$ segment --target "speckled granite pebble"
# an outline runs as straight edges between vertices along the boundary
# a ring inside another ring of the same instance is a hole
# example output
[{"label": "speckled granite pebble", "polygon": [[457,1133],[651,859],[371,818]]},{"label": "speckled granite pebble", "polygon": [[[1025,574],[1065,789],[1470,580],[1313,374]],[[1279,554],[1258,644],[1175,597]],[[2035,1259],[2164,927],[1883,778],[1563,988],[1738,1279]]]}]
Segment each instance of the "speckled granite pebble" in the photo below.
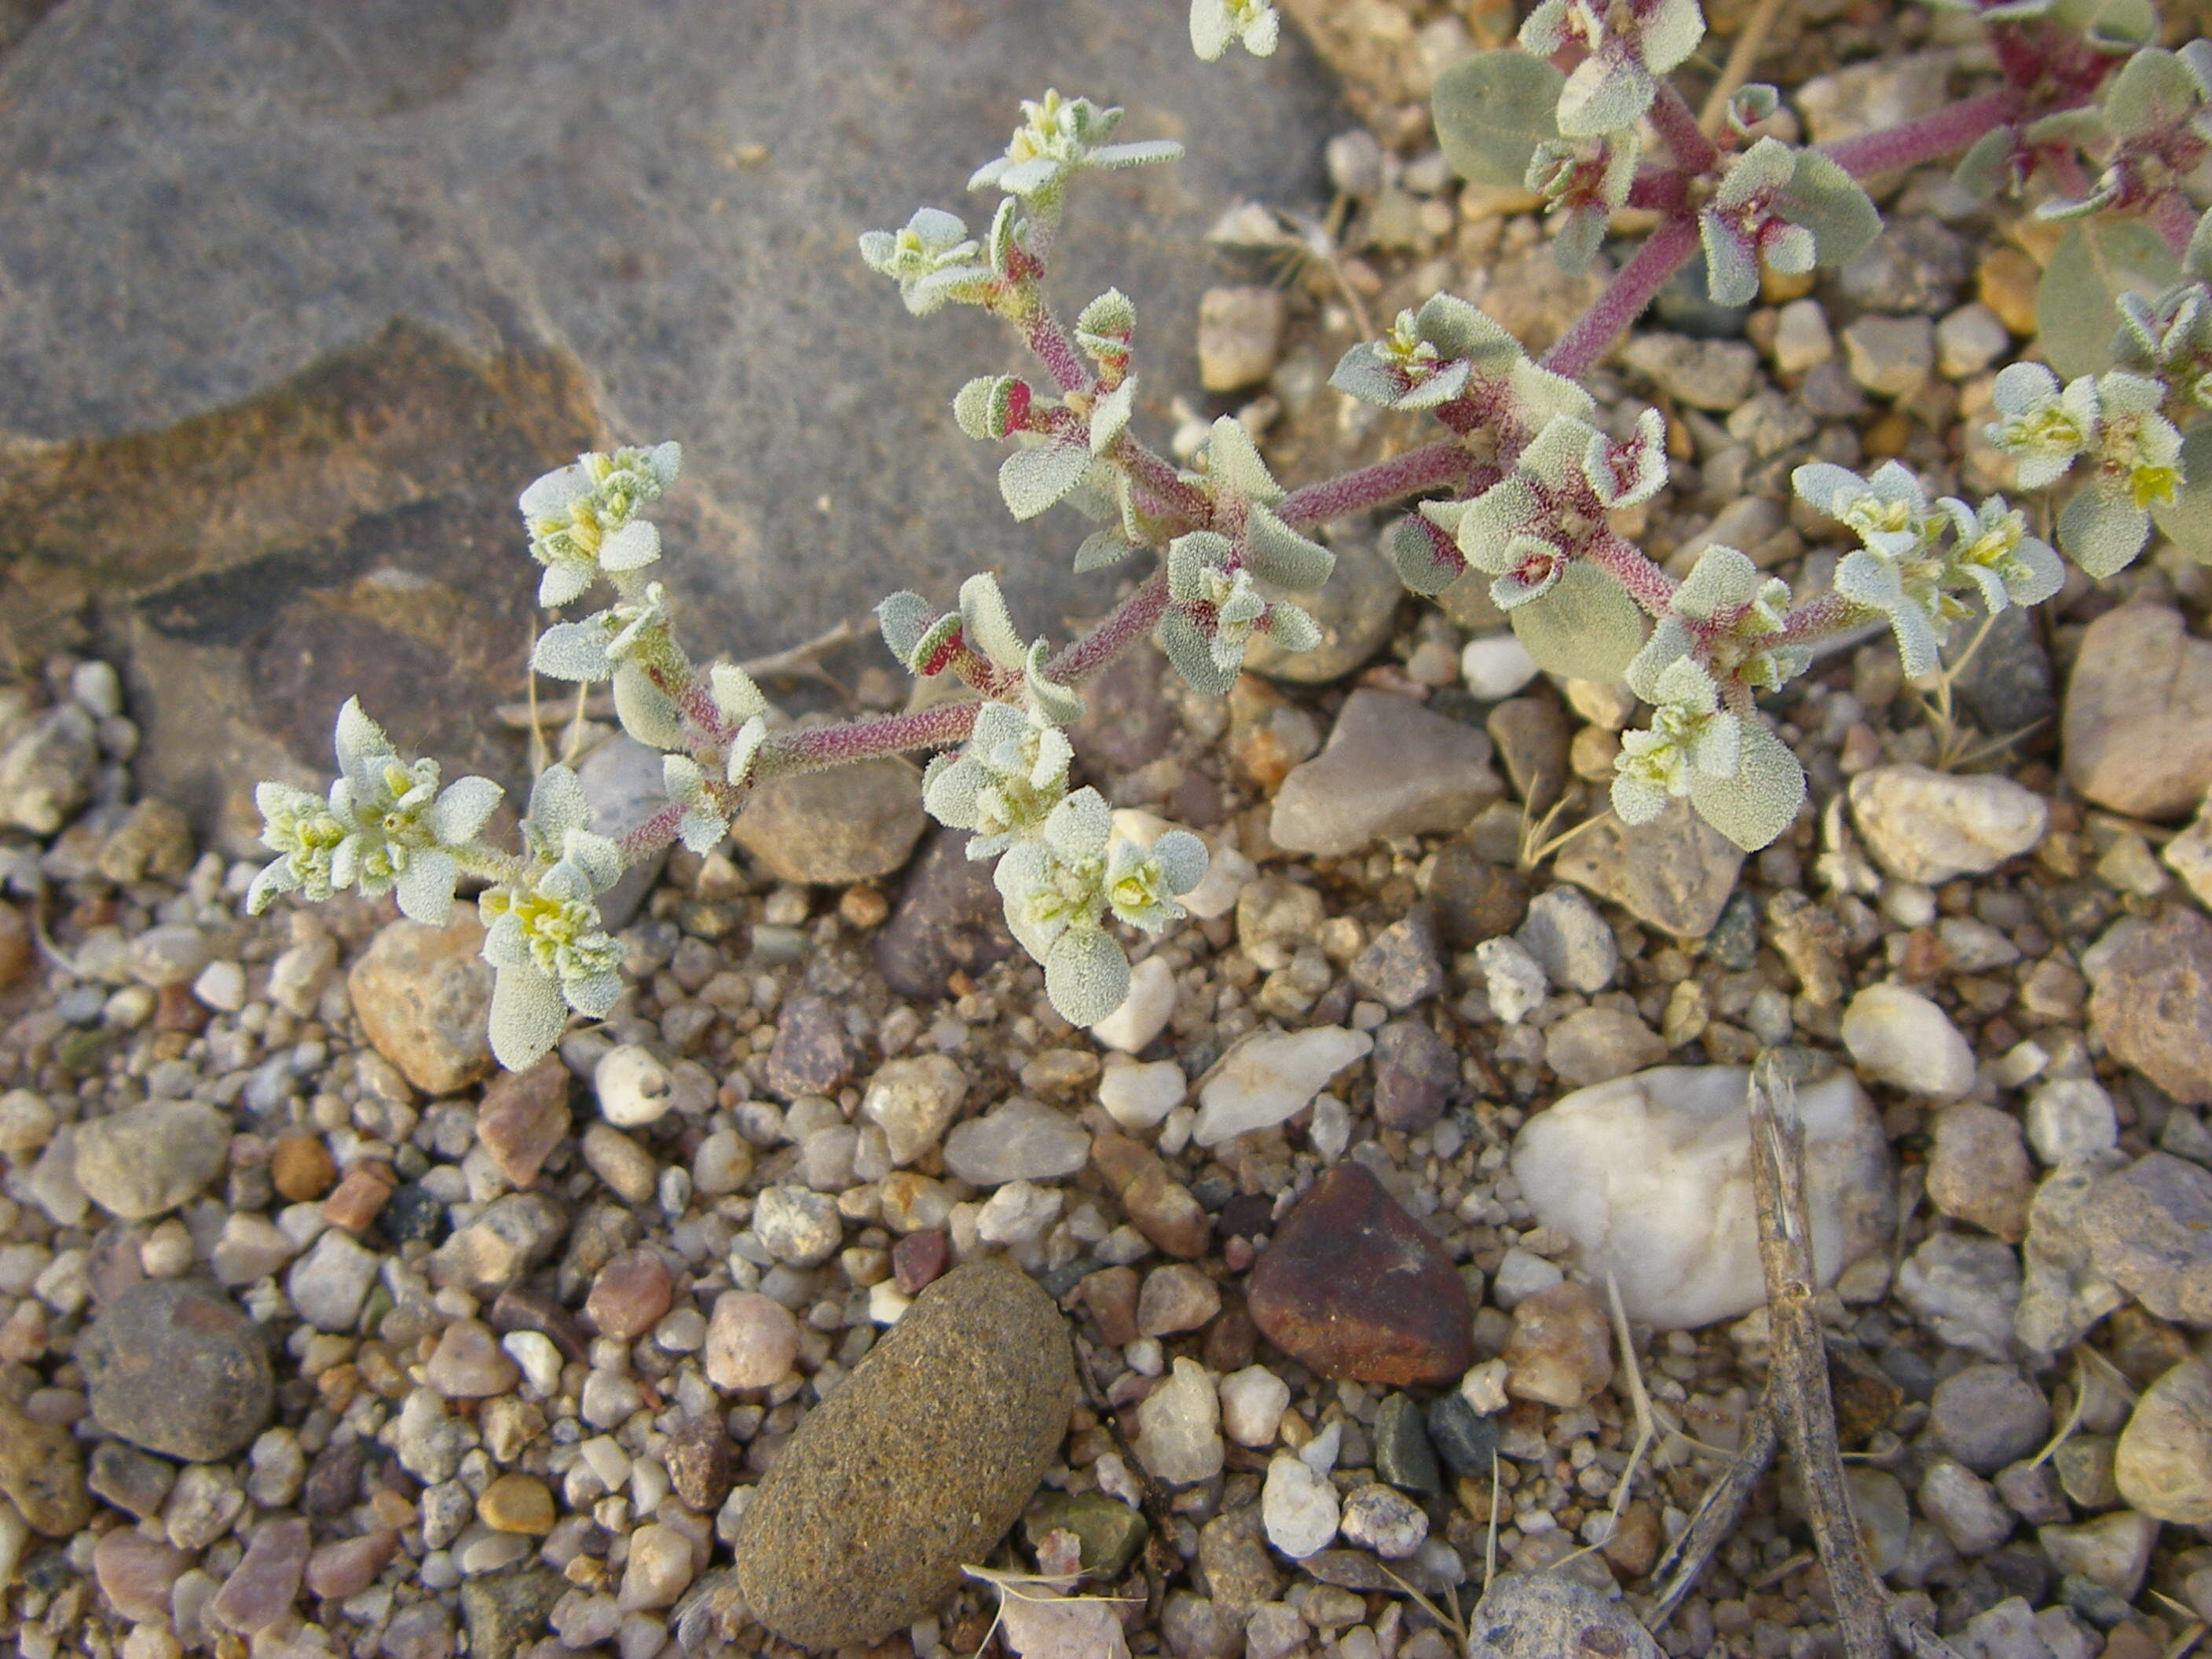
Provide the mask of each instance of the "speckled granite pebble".
[{"label": "speckled granite pebble", "polygon": [[1071,1350],[1061,1316],[1044,1293],[1019,1269],[995,1257],[969,1262],[931,1285],[837,1391],[806,1417],[759,1486],[733,1547],[738,1581],[750,1610],[775,1634],[806,1648],[874,1641],[929,1613],[953,1584],[960,1563],[981,1561],[1022,1510],[1060,1445],[1076,1391]]}]

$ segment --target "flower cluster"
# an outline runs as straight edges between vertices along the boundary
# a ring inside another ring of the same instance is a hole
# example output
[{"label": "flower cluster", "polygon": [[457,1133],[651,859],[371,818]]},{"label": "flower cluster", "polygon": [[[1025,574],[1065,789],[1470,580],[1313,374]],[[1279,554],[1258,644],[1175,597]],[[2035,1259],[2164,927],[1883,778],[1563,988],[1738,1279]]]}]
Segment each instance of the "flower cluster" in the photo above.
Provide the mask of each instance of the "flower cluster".
[{"label": "flower cluster", "polygon": [[264,844],[280,855],[258,875],[248,891],[247,910],[257,915],[279,895],[295,892],[318,902],[348,886],[373,899],[392,891],[404,915],[428,925],[443,925],[465,861],[477,851],[473,842],[504,792],[483,777],[467,776],[439,791],[439,767],[431,760],[402,761],[383,731],[349,698],[338,715],[334,742],[340,771],[325,798],[272,781],[258,786],[257,802],[264,819]]},{"label": "flower cluster", "polygon": [[923,206],[899,232],[869,231],[859,238],[861,257],[871,270],[896,280],[908,313],[917,316],[929,315],[948,302],[980,303],[994,275],[983,260],[981,246],[969,237],[964,222],[947,211]]},{"label": "flower cluster", "polygon": [[1578,46],[1587,54],[1570,75],[1558,106],[1559,132],[1571,138],[1590,137],[1634,126],[1650,107],[1656,91],[1656,76],[1674,70],[1688,59],[1705,32],[1704,15],[1694,0],[1541,0],[1522,24],[1518,39],[1523,51],[1547,59],[1571,46]]},{"label": "flower cluster", "polygon": [[1056,90],[1048,90],[1041,99],[1022,102],[1023,123],[1015,129],[1004,154],[976,170],[969,181],[969,190],[995,188],[1043,210],[1056,204],[1071,178],[1087,170],[1122,168],[1179,159],[1183,148],[1172,141],[1111,143],[1124,112],[1118,107],[1103,108],[1083,98],[1062,99]]},{"label": "flower cluster", "polygon": [[532,1065],[557,1042],[571,1011],[595,1019],[607,1016],[619,994],[622,947],[605,929],[596,900],[619,878],[623,863],[615,842],[591,831],[592,812],[581,783],[571,769],[556,764],[540,773],[521,830],[530,855],[518,878],[490,886],[478,899],[479,913],[487,930],[483,954],[496,970],[489,1028],[493,1052],[502,1066],[519,1070]]},{"label": "flower cluster", "polygon": [[1257,58],[1273,55],[1279,40],[1279,17],[1267,0],[1194,0],[1189,16],[1190,36],[1194,54],[1204,62],[1218,61],[1233,41]]},{"label": "flower cluster", "polygon": [[2087,479],[2059,515],[2059,540],[2068,554],[2094,577],[2112,574],[2133,561],[2148,538],[2151,507],[2172,500],[2185,479],[2181,434],[2160,410],[2167,392],[2160,380],[2115,369],[2097,377],[2079,376],[2062,387],[2055,374],[2039,363],[2014,363],[1998,374],[1991,394],[1999,418],[1985,428],[1991,443],[2017,460],[2020,487],[2036,489],[2057,482],[2079,459],[2087,461]]},{"label": "flower cluster", "polygon": [[1203,844],[1188,831],[1168,830],[1147,850],[1111,835],[1111,810],[1094,789],[1084,787],[1058,800],[1035,834],[1016,842],[1000,859],[994,878],[1004,902],[1006,921],[1017,940],[1045,968],[1047,992],[1055,1007],[1073,1024],[1091,1024],[1115,1012],[1128,993],[1129,967],[1121,946],[1103,927],[1108,917],[1155,933],[1187,914],[1176,899],[1199,884],[1207,866]]},{"label": "flower cluster", "polygon": [[1800,465],[1791,476],[1796,495],[1855,533],[1862,544],[1838,563],[1834,591],[1864,612],[1883,615],[1891,625],[1906,674],[1915,678],[1934,672],[1952,625],[1972,613],[1960,594],[1975,593],[1992,612],[2011,605],[2033,605],[2053,595],[2063,582],[2063,568],[2049,545],[2026,533],[2024,516],[1994,496],[1977,508],[1949,497],[1932,510],[1918,482],[1906,468],[1892,460],[1866,478],[1829,463]]},{"label": "flower cluster", "polygon": [[647,449],[626,447],[610,453],[593,452],[534,481],[519,499],[532,557],[544,568],[538,602],[547,608],[561,605],[581,594],[595,580],[623,578],[659,559],[660,544],[657,527],[641,515],[643,508],[673,484],[680,469],[681,447],[671,441]]}]

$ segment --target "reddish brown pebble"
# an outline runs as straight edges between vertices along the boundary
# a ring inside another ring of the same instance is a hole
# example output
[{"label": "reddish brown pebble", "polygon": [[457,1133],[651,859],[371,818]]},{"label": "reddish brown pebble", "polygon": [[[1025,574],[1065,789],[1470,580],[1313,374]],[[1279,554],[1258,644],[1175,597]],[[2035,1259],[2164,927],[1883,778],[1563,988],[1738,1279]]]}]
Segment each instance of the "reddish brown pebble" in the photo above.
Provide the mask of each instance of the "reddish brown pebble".
[{"label": "reddish brown pebble", "polygon": [[623,1342],[632,1341],[649,1330],[669,1311],[673,1289],[672,1276],[659,1252],[647,1248],[624,1251],[610,1260],[595,1276],[585,1306],[586,1316],[602,1335]]},{"label": "reddish brown pebble", "polygon": [[1202,1353],[1203,1362],[1208,1369],[1224,1376],[1253,1363],[1258,1334],[1241,1297],[1231,1291],[1224,1291],[1222,1310],[1206,1329]]},{"label": "reddish brown pebble", "polygon": [[720,1420],[710,1414],[684,1419],[671,1434],[665,1454],[665,1465],[677,1497],[695,1513],[708,1514],[719,1510],[732,1485],[732,1446]]},{"label": "reddish brown pebble", "polygon": [[545,1160],[568,1132],[571,1122],[568,1105],[569,1073],[557,1056],[549,1055],[523,1073],[501,1073],[487,1088],[477,1115],[477,1137],[503,1176],[518,1189],[531,1187]]},{"label": "reddish brown pebble", "polygon": [[336,1167],[322,1140],[315,1135],[291,1134],[278,1138],[272,1151],[270,1165],[272,1181],[278,1193],[289,1202],[310,1202],[322,1198],[336,1182]]},{"label": "reddish brown pebble", "polygon": [[917,1294],[944,1272],[947,1258],[947,1241],[939,1230],[926,1229],[911,1233],[898,1241],[892,1249],[891,1263],[895,1282],[900,1292],[910,1297]]},{"label": "reddish brown pebble", "polygon": [[380,1531],[321,1546],[310,1554],[305,1571],[305,1583],[309,1594],[319,1600],[343,1600],[367,1589],[397,1553],[398,1540],[397,1533]]},{"label": "reddish brown pebble", "polygon": [[203,1030],[213,1012],[194,996],[188,984],[176,983],[161,987],[157,991],[152,1024],[157,1031],[196,1035]]},{"label": "reddish brown pebble", "polygon": [[388,1166],[366,1162],[349,1169],[322,1206],[322,1217],[331,1224],[357,1234],[366,1230],[388,1200],[395,1184]]},{"label": "reddish brown pebble", "polygon": [[34,959],[31,930],[21,909],[12,904],[0,903],[0,989],[10,988],[28,975]]},{"label": "reddish brown pebble", "polygon": [[1462,1280],[1431,1237],[1399,1206],[1365,1167],[1347,1161],[1325,1173],[1283,1218],[1249,1280],[1248,1307],[1257,1328],[1283,1350],[1321,1376],[1401,1387],[1439,1384],[1457,1379],[1473,1364],[1473,1310]]},{"label": "reddish brown pebble", "polygon": [[881,924],[889,914],[889,902],[881,892],[871,886],[855,886],[846,890],[840,900],[839,913],[842,920],[857,929],[871,929]]},{"label": "reddish brown pebble", "polygon": [[1118,1348],[1138,1340],[1136,1310],[1139,1290],[1139,1277],[1133,1267],[1120,1266],[1102,1269],[1089,1275],[1080,1282],[1080,1291],[1107,1343]]},{"label": "reddish brown pebble", "polygon": [[297,1597],[309,1552],[309,1526],[304,1519],[287,1518],[266,1522],[256,1529],[245,1554],[209,1604],[207,1611],[213,1624],[245,1636],[265,1630],[289,1613]]},{"label": "reddish brown pebble", "polygon": [[1112,1188],[1130,1220],[1150,1242],[1170,1255],[1193,1261],[1205,1255],[1211,1232],[1211,1220],[1192,1194],[1176,1181],[1164,1162],[1146,1146],[1127,1136],[1106,1132],[1095,1137],[1091,1160]]},{"label": "reddish brown pebble", "polygon": [[1507,1392],[1514,1397],[1571,1410],[1586,1403],[1608,1385],[1614,1371],[1609,1322],[1593,1294],[1584,1286],[1569,1281],[1528,1297],[1516,1305],[1503,1356],[1508,1367]]}]

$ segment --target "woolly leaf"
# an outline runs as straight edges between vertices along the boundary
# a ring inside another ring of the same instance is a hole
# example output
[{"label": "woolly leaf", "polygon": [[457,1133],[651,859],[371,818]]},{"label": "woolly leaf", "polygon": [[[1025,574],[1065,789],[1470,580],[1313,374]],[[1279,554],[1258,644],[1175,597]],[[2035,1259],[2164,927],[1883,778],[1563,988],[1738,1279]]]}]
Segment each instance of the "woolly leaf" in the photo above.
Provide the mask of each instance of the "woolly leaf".
[{"label": "woolly leaf", "polygon": [[1296,592],[1317,589],[1327,581],[1336,562],[1333,552],[1292,530],[1267,507],[1254,501],[1249,507],[1246,535],[1249,566],[1258,578]]},{"label": "woolly leaf", "polygon": [[2000,127],[1983,135],[1970,148],[1954,169],[1953,184],[1963,192],[1979,200],[1994,197],[2009,182],[2014,143],[2010,129]]},{"label": "woolly leaf", "polygon": [[1085,707],[1083,699],[1073,688],[1050,679],[1045,672],[1049,656],[1046,642],[1042,638],[1032,644],[1024,661],[1024,684],[1030,700],[1034,708],[1056,726],[1066,727],[1081,718]]},{"label": "woolly leaf", "polygon": [[2057,535],[2063,550],[2086,574],[2100,580],[2113,575],[2130,564],[2142,551],[2149,531],[2149,516],[2124,494],[2107,495],[2093,488],[2078,489],[2060,515]]},{"label": "woolly leaf", "polygon": [[1285,494],[1267,467],[1247,429],[1235,418],[1224,416],[1215,420],[1205,445],[1208,475],[1218,489],[1225,489],[1247,501],[1269,506],[1280,501]]},{"label": "woolly leaf", "polygon": [[1293,653],[1301,653],[1316,649],[1322,641],[1322,634],[1316,622],[1303,609],[1285,600],[1271,605],[1267,619],[1268,635],[1281,650]]},{"label": "woolly leaf", "polygon": [[1548,592],[1510,609],[1510,619],[1516,635],[1543,671],[1567,677],[1607,683],[1620,679],[1644,642],[1644,617],[1632,599],[1607,574],[1582,561],[1570,562]]},{"label": "woolly leaf", "polygon": [[569,1012],[556,981],[532,966],[501,967],[496,974],[488,1022],[490,1048],[501,1066],[509,1071],[526,1071],[551,1049],[566,1025]]},{"label": "woolly leaf", "polygon": [[1360,401],[1384,407],[1393,407],[1401,395],[1399,380],[1376,354],[1370,343],[1362,341],[1347,349],[1329,378],[1330,386]]},{"label": "woolly leaf", "polygon": [[970,576],[963,582],[959,593],[960,614],[965,640],[1000,668],[1017,668],[1027,659],[1028,648],[1016,628],[995,578],[986,573]]},{"label": "woolly leaf", "polygon": [[1407,515],[1395,521],[1384,533],[1382,547],[1405,586],[1413,592],[1431,597],[1440,593],[1467,571],[1466,561],[1443,533],[1435,533],[1419,515]]},{"label": "woolly leaf", "polygon": [[1773,209],[1781,218],[1810,230],[1814,240],[1816,262],[1824,267],[1847,264],[1871,244],[1881,231],[1881,221],[1875,205],[1863,187],[1833,160],[1814,150],[1800,150],[1789,184],[1774,198]]},{"label": "woolly leaf", "polygon": [[2184,434],[2180,461],[2185,477],[2172,499],[2154,504],[2151,513],[2160,532],[2192,558],[2212,564],[2212,422],[2193,427]]},{"label": "woolly leaf", "polygon": [[750,676],[742,668],[732,664],[716,663],[709,671],[710,694],[719,710],[730,720],[739,724],[766,714],[767,701]]},{"label": "woolly leaf", "polygon": [[1092,406],[1088,431],[1090,450],[1093,455],[1103,454],[1127,428],[1133,415],[1136,380],[1125,378],[1115,389],[1101,396]]},{"label": "woolly leaf", "polygon": [[1184,611],[1170,609],[1162,617],[1155,631],[1155,641],[1179,674],[1194,690],[1206,696],[1224,696],[1235,682],[1238,672],[1236,666],[1224,666],[1214,659],[1209,637]]},{"label": "woolly leaf", "polygon": [[554,624],[540,636],[532,655],[532,667],[538,672],[550,678],[578,682],[592,682],[608,678],[614,670],[607,657],[608,632],[598,618],[580,622]]},{"label": "woolly leaf", "polygon": [[928,678],[943,671],[953,645],[961,639],[963,626],[960,612],[953,611],[937,618],[922,634],[904,664],[912,672]]},{"label": "woolly leaf", "polygon": [[1030,388],[1015,376],[980,376],[965,383],[953,402],[956,422],[965,434],[980,441],[1002,439],[1014,420],[1012,407],[1018,386],[1024,403]]},{"label": "woolly leaf", "polygon": [[1054,442],[1017,451],[1007,457],[998,473],[1001,494],[1008,510],[1018,521],[1034,518],[1063,499],[1081,483],[1092,460],[1085,447]]},{"label": "woolly leaf", "polygon": [[1546,60],[1519,51],[1497,50],[1474,54],[1444,70],[1436,79],[1432,103],[1438,142],[1449,165],[1468,182],[1504,189],[1522,189],[1530,159],[1538,143],[1558,135],[1555,112],[1566,77]]},{"label": "woolly leaf", "polygon": [[1125,558],[1133,549],[1118,527],[1091,532],[1079,546],[1073,563],[1074,572],[1079,574],[1106,568]]},{"label": "woolly leaf", "polygon": [[1224,566],[1232,548],[1227,538],[1214,532],[1194,532],[1175,538],[1169,547],[1167,570],[1170,597],[1178,603],[1187,604],[1206,599],[1207,593],[1206,572]]},{"label": "woolly leaf", "polygon": [[1486,374],[1502,374],[1525,355],[1522,344],[1509,330],[1472,303],[1449,293],[1438,292],[1423,304],[1415,319],[1415,334],[1435,347],[1442,359],[1466,359]]},{"label": "woolly leaf", "polygon": [[2046,360],[2063,381],[2113,367],[2118,296],[2129,291],[2152,298],[2175,280],[2179,263],[2154,230],[2139,220],[2100,216],[2069,225],[2044,271],[2036,297],[2039,337]]},{"label": "woolly leaf", "polygon": [[2184,269],[2188,275],[2202,281],[2212,281],[2212,210],[2209,210],[2199,218],[2184,257]]},{"label": "woolly leaf", "polygon": [[1126,352],[1127,338],[1134,329],[1134,310],[1133,302],[1117,289],[1109,289],[1086,305],[1076,320],[1078,341],[1095,355],[1120,355]]},{"label": "woolly leaf", "polygon": [[2085,34],[2097,43],[2112,48],[2130,50],[2147,43],[2156,34],[2157,15],[2148,0],[2059,0],[2050,14],[2052,21],[2061,28]]},{"label": "woolly leaf", "polygon": [[612,699],[617,716],[623,729],[638,741],[655,749],[668,750],[682,748],[684,739],[677,706],[668,696],[653,684],[644,671],[633,662],[617,665],[612,678]]},{"label": "woolly leaf", "polygon": [[2106,125],[2115,135],[2124,138],[2145,135],[2185,122],[2203,100],[2203,89],[2189,66],[2177,53],[2153,47],[2136,52],[2127,59],[2106,88],[2102,102]]},{"label": "woolly leaf", "polygon": [[911,667],[917,646],[938,615],[933,607],[919,594],[907,590],[889,594],[876,608],[879,629],[887,648],[902,667]]},{"label": "woolly leaf", "polygon": [[1118,1009],[1128,994],[1130,972],[1127,959],[1119,943],[1097,927],[1071,927],[1053,943],[1045,960],[1047,994],[1055,1010],[1072,1024],[1086,1027],[1103,1019]]},{"label": "woolly leaf", "polygon": [[1688,794],[1693,810],[1710,824],[1748,853],[1770,844],[1790,826],[1805,797],[1803,769],[1788,747],[1759,719],[1742,721],[1741,754],[1735,774],[1725,778],[1692,769]]}]

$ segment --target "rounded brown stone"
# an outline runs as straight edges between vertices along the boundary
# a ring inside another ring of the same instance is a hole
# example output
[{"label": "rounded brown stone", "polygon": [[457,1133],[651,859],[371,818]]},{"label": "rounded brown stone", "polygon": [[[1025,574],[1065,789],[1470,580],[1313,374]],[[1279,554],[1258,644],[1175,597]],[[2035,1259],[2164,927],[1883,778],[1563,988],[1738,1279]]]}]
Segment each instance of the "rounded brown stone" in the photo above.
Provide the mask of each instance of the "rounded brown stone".
[{"label": "rounded brown stone", "polygon": [[806,1417],[761,1482],[733,1546],[738,1581],[750,1611],[775,1633],[803,1647],[821,1649],[873,1641],[928,1613],[955,1585],[961,1563],[982,1561],[1018,1515],[1061,1445],[1076,1389],[1066,1326],[1051,1300],[1024,1272],[999,1258],[965,1263],[928,1287],[835,1394]]},{"label": "rounded brown stone", "polygon": [[334,1161],[319,1137],[311,1134],[290,1134],[279,1138],[273,1149],[270,1167],[273,1183],[280,1195],[289,1202],[310,1202],[321,1199],[334,1184],[337,1174]]},{"label": "rounded brown stone", "polygon": [[1456,1379],[1473,1364],[1473,1307],[1458,1273],[1431,1237],[1392,1200],[1376,1176],[1361,1164],[1347,1162],[1333,1166],[1285,1215],[1248,1281],[1250,1318],[1268,1340],[1321,1376],[1401,1387],[1439,1384]]},{"label": "rounded brown stone", "polygon": [[146,1279],[116,1295],[78,1338],[76,1357],[87,1382],[92,1414],[103,1430],[147,1449],[189,1462],[213,1462],[229,1457],[251,1442],[267,1421],[274,1401],[270,1361],[252,1324],[228,1301],[181,1282]]}]

